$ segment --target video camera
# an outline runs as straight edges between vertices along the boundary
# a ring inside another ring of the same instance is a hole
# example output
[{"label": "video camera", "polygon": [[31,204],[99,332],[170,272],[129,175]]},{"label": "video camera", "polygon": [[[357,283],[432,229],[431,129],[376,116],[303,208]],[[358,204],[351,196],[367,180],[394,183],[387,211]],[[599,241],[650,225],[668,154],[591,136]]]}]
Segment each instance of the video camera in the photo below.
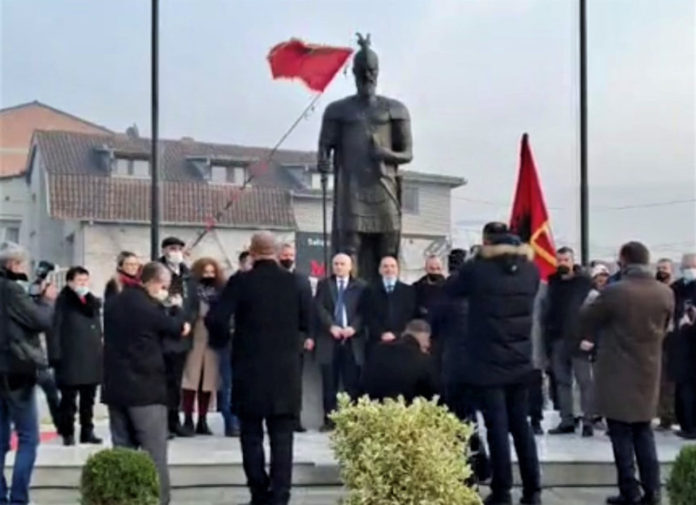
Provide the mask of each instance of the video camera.
[{"label": "video camera", "polygon": [[30,285],[29,290],[30,296],[38,298],[42,296],[45,287],[44,284],[50,274],[56,270],[56,266],[52,263],[45,260],[40,260],[37,266],[34,275],[34,279]]}]

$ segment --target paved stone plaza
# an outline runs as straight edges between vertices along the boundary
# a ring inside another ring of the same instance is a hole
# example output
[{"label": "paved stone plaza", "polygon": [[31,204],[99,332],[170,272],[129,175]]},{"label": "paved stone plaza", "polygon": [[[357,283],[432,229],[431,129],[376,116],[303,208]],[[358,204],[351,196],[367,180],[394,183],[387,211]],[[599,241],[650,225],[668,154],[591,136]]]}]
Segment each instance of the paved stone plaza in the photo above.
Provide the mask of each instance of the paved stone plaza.
[{"label": "paved stone plaza", "polygon": [[[593,439],[583,439],[578,435],[537,437],[543,475],[543,483],[547,490],[544,503],[548,505],[603,504],[604,497],[614,491],[615,476],[610,441],[604,432],[598,432]],[[247,497],[238,440],[214,436],[174,440],[170,446],[170,467],[173,489],[174,505],[215,505],[243,503]],[[293,505],[320,505],[336,503],[341,494],[338,470],[331,451],[328,435],[315,432],[297,435],[295,447],[294,492]],[[88,446],[62,447],[60,439],[53,439],[40,447],[33,485],[33,501],[39,505],[74,505],[78,499],[78,486],[81,467],[88,456],[101,448]],[[667,474],[671,463],[684,443],[673,434],[656,433],[658,452],[663,469],[663,479]],[[101,419],[97,430],[100,436],[108,437],[107,420]],[[211,427],[217,433],[221,432],[221,420],[214,414],[211,418]],[[549,414],[546,422],[548,428],[558,421],[554,414]]]}]

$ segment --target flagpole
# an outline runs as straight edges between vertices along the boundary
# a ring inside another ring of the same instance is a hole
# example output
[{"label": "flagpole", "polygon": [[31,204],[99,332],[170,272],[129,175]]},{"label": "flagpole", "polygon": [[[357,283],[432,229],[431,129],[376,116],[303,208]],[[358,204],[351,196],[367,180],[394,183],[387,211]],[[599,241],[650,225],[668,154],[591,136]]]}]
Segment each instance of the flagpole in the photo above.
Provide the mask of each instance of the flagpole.
[{"label": "flagpole", "polygon": [[158,112],[159,108],[158,85],[158,63],[159,57],[158,36],[159,0],[151,0],[151,134],[151,225],[151,258],[154,262],[159,256],[159,233],[160,217],[158,155]]},{"label": "flagpole", "polygon": [[586,0],[579,0],[579,43],[580,113],[580,210],[581,260],[586,267],[590,262],[589,239],[589,201],[588,178],[588,149],[587,92],[587,42],[586,19]]},{"label": "flagpole", "polygon": [[[198,234],[192,243],[186,248],[189,252],[195,248],[222,217],[227,210],[238,200],[242,193],[249,185],[256,175],[249,172],[238,193],[235,193],[217,213],[211,218],[211,222],[202,230]],[[300,123],[315,106],[324,92],[321,92],[316,94],[296,119],[276,143],[262,161],[263,164],[269,164],[283,143]]]}]

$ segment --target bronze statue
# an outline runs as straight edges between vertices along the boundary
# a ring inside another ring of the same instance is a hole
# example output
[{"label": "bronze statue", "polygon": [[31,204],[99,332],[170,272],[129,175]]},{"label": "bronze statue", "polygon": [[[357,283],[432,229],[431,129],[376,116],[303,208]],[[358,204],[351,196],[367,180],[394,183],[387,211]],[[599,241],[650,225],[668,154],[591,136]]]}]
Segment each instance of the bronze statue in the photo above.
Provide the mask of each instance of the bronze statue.
[{"label": "bronze statue", "polygon": [[353,71],[357,90],[356,94],[329,104],[324,113],[319,142],[318,167],[322,174],[328,173],[333,165],[334,185],[332,232],[332,246],[334,253],[345,252],[352,256],[361,276],[369,280],[377,278],[380,259],[388,254],[398,258],[401,230],[401,179],[398,173],[398,166],[412,161],[412,140],[409,112],[405,105],[396,100],[377,95],[378,57],[370,47],[370,36],[364,37],[358,33],[359,50],[353,59]]}]

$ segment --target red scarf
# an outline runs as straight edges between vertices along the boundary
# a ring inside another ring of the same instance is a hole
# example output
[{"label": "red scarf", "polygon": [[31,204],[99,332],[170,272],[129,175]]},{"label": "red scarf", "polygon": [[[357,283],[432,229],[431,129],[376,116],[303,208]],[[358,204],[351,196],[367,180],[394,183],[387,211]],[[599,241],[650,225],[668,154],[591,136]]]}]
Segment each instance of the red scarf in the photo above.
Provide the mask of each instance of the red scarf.
[{"label": "red scarf", "polygon": [[140,281],[138,277],[131,276],[123,272],[119,271],[118,273],[119,279],[120,284],[125,287],[127,286],[130,287],[140,286]]}]

